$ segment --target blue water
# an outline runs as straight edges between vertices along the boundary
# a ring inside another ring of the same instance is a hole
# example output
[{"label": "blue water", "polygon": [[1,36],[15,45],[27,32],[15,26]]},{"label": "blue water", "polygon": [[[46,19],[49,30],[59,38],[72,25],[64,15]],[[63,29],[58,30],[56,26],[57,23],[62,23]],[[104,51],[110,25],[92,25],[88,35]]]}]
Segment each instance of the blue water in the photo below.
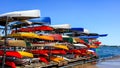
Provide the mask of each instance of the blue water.
[{"label": "blue water", "polygon": [[120,56],[120,47],[116,46],[103,46],[99,48],[96,50],[96,51],[100,59],[101,58],[107,58],[116,56]]}]

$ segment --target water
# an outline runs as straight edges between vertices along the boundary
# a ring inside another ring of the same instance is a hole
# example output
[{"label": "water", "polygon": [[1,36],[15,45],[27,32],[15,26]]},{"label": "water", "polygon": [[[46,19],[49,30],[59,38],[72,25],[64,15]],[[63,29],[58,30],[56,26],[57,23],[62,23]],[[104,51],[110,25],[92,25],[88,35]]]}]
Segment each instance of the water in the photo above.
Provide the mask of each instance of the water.
[{"label": "water", "polygon": [[120,47],[116,46],[101,46],[103,47],[99,47],[97,50],[97,53],[101,60],[103,58],[107,58],[111,57],[120,56]]},{"label": "water", "polygon": [[120,68],[120,47],[116,46],[104,46],[99,48],[98,47],[97,54],[99,55],[100,59],[104,59],[104,61],[102,60],[101,62],[99,59],[99,63],[93,66],[96,66],[96,68]]}]

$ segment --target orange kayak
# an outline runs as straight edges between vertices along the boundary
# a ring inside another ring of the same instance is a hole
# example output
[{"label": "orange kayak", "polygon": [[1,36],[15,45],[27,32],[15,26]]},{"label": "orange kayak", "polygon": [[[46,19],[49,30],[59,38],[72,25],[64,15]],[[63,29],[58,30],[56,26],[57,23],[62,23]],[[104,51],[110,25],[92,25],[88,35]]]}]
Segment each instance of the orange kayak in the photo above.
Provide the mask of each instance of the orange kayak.
[{"label": "orange kayak", "polygon": [[56,57],[52,56],[51,58],[50,56],[50,60],[55,61],[53,62],[58,62],[59,64],[60,61],[64,61],[64,59],[60,57]]},{"label": "orange kayak", "polygon": [[48,40],[53,41],[54,39],[54,37],[46,35],[39,35],[39,39]]},{"label": "orange kayak", "polygon": [[100,46],[94,45],[90,45],[90,48],[98,48]]}]

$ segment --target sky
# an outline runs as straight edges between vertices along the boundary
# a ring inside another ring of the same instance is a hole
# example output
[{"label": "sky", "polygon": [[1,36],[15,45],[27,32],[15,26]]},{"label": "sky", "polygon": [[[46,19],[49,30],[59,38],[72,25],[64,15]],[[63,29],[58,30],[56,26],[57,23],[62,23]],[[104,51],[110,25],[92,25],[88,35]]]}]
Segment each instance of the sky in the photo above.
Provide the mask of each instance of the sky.
[{"label": "sky", "polygon": [[120,0],[1,0],[0,6],[1,6],[0,10],[0,14],[7,13],[5,12],[20,11],[28,10],[39,9],[41,12],[41,17],[51,17],[52,25],[57,24],[70,24],[72,28],[73,27],[82,27],[88,29],[91,33],[108,34],[108,36],[106,37],[99,38],[99,40],[103,43],[101,44],[112,45],[120,45],[120,37],[119,39],[120,31]]}]

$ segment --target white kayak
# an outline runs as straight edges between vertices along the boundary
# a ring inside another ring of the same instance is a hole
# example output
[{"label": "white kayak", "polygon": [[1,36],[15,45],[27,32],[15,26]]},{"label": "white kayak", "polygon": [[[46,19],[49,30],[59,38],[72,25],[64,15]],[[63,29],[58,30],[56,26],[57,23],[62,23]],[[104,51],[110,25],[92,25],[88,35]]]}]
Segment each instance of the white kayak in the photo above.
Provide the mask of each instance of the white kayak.
[{"label": "white kayak", "polygon": [[88,47],[86,45],[82,44],[78,43],[80,44],[72,44],[75,46],[84,47]]},{"label": "white kayak", "polygon": [[[29,19],[35,18],[39,18],[40,16],[40,10],[29,10],[25,11],[17,11],[6,13],[0,15],[0,25],[5,26],[6,19],[8,22],[18,21],[22,21]],[[8,18],[7,19],[7,17],[8,17]],[[27,21],[25,21],[25,22],[26,22]]]},{"label": "white kayak", "polygon": [[88,35],[89,31],[88,29],[84,29],[83,32],[83,33],[87,33]]},{"label": "white kayak", "polygon": [[60,56],[56,56],[62,58],[65,60],[70,61],[72,60],[67,58],[68,57]]},{"label": "white kayak", "polygon": [[62,24],[58,25],[52,25],[50,26],[56,29],[70,29],[71,28],[70,24]]},{"label": "white kayak", "polygon": [[29,10],[25,11],[17,11],[6,13],[0,15],[0,17],[10,16],[11,17],[33,17],[31,18],[36,17],[40,17],[40,10]]}]

